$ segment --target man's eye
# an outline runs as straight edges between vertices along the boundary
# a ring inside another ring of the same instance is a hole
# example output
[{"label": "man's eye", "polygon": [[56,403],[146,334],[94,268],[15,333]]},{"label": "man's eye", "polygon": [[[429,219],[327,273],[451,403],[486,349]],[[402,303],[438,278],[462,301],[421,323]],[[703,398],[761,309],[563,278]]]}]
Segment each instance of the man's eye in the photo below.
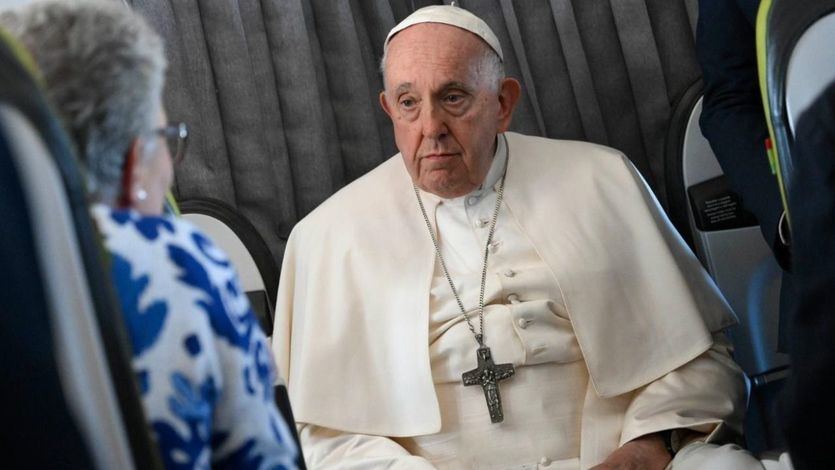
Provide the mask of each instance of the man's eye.
[{"label": "man's eye", "polygon": [[457,104],[461,102],[465,98],[461,95],[457,94],[449,94],[451,95],[446,95],[444,98],[444,102],[448,103],[449,104]]},{"label": "man's eye", "polygon": [[400,100],[400,106],[405,109],[410,109],[414,107],[416,103],[414,102],[416,101],[410,98],[404,98]]}]

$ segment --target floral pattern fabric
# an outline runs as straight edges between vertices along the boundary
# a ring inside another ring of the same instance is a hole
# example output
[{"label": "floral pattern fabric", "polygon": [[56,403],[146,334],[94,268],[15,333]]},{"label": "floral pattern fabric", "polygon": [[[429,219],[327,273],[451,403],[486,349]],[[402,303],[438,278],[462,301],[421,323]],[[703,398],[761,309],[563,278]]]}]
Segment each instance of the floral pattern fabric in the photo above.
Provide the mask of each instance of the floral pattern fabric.
[{"label": "floral pattern fabric", "polygon": [[121,303],[127,329],[133,348],[133,363],[147,419],[158,444],[166,469],[216,468],[255,469],[294,469],[298,451],[287,424],[275,406],[273,388],[276,373],[266,337],[261,330],[228,257],[197,229],[185,221],[166,216],[149,217],[130,211],[115,210],[99,205],[92,210],[111,256],[111,275]]}]

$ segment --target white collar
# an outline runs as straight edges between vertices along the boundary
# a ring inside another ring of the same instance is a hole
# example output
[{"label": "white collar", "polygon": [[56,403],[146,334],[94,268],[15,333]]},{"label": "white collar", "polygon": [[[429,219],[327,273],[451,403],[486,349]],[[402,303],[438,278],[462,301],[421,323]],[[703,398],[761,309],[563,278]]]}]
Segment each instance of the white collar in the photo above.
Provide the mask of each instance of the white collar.
[{"label": "white collar", "polygon": [[497,142],[495,154],[489,170],[482,185],[469,194],[481,197],[486,189],[490,189],[495,188],[502,176],[504,175],[506,166],[508,153],[506,140],[505,136],[502,134],[496,137]]}]

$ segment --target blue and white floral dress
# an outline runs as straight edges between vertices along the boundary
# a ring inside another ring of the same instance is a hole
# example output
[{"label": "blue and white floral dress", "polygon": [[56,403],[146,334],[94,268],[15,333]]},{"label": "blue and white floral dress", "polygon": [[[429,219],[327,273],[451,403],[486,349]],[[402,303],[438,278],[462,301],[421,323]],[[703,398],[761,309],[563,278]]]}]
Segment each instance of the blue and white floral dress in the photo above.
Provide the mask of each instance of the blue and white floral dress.
[{"label": "blue and white floral dress", "polygon": [[132,211],[115,210],[96,204],[93,213],[112,258],[111,273],[121,303],[133,349],[133,366],[139,383],[146,416],[157,441],[165,466],[169,469],[214,468],[259,469],[293,469],[298,451],[288,427],[275,406],[273,391],[275,371],[267,341],[240,286],[236,273],[227,256],[190,223],[171,217],[146,217]]}]

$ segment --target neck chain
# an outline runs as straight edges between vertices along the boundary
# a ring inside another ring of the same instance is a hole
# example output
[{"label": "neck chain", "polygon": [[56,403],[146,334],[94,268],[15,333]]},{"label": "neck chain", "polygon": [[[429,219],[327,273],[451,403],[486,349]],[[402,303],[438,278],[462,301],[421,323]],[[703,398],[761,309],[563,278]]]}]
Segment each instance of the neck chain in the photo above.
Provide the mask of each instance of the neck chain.
[{"label": "neck chain", "polygon": [[497,197],[491,221],[487,240],[484,251],[483,266],[480,287],[480,292],[478,308],[479,326],[479,331],[477,332],[470,317],[465,308],[447,268],[445,260],[440,249],[440,246],[421,198],[417,186],[413,185],[419,206],[430,235],[437,256],[445,276],[461,312],[480,347],[485,347],[484,334],[484,300],[487,272],[489,254],[489,250],[495,230],[495,228],[503,197],[504,177],[501,178],[497,192]]},{"label": "neck chain", "polygon": [[465,386],[478,385],[482,386],[492,423],[501,423],[504,418],[498,382],[510,378],[515,372],[513,364],[494,364],[490,349],[486,346],[484,338],[484,298],[486,282],[489,251],[503,197],[504,175],[499,183],[496,202],[484,251],[483,265],[478,310],[480,327],[477,333],[469,314],[466,310],[449,273],[436,236],[424,206],[417,187],[413,185],[417,200],[443,271],[463,316],[467,322],[469,328],[478,343],[477,356],[477,367],[462,374],[462,381]]}]

